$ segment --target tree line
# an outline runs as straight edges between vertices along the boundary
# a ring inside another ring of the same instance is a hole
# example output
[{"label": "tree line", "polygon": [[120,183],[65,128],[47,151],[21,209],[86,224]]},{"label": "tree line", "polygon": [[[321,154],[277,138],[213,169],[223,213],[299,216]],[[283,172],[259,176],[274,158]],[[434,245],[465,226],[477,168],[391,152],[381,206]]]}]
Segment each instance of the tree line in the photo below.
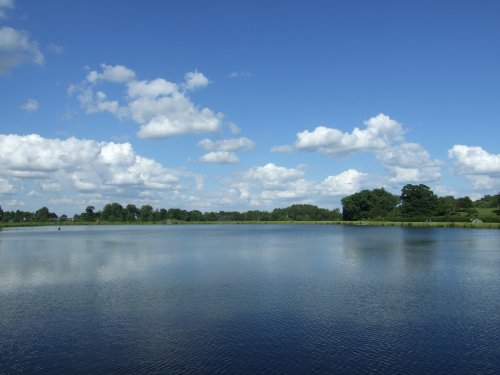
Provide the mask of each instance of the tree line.
[{"label": "tree line", "polygon": [[493,196],[487,195],[474,202],[468,196],[457,198],[450,196],[439,197],[427,186],[423,184],[416,185],[408,184],[402,188],[401,195],[397,196],[382,189],[364,190],[345,197],[341,200],[343,208],[342,213],[343,221],[363,220],[414,221],[467,221],[480,218],[486,221],[495,222],[500,222],[500,193]]},{"label": "tree line", "polygon": [[331,209],[320,208],[314,205],[302,204],[297,204],[284,208],[277,208],[271,211],[250,210],[245,212],[233,211],[203,212],[196,210],[186,210],[177,208],[163,209],[155,209],[150,205],[143,205],[139,207],[133,204],[122,205],[116,202],[106,204],[102,210],[96,211],[95,206],[87,206],[84,211],[70,219],[64,215],[58,218],[56,214],[44,207],[34,213],[22,211],[8,211],[2,212],[0,207],[0,221],[5,222],[40,222],[59,221],[90,222],[206,222],[229,222],[234,221],[238,222],[279,221],[330,221],[341,220],[342,215],[339,209]]},{"label": "tree line", "polygon": [[202,212],[198,210],[186,210],[178,208],[156,209],[147,204],[139,207],[133,204],[122,205],[116,202],[106,204],[102,210],[96,210],[94,206],[87,206],[84,211],[69,218],[65,215],[59,216],[44,206],[35,212],[17,211],[3,211],[0,206],[0,221],[5,223],[10,222],[49,222],[53,221],[96,222],[257,222],[288,221],[357,221],[362,220],[385,221],[466,221],[479,217],[485,221],[500,222],[500,194],[488,195],[474,202],[468,196],[457,198],[450,196],[439,197],[427,186],[422,184],[416,185],[408,184],[403,187],[400,195],[395,195],[383,189],[364,190],[345,197],[341,200],[342,212],[338,209],[328,209],[308,204],[295,204],[285,208],[276,208],[271,211],[252,210],[244,212],[234,211]]}]

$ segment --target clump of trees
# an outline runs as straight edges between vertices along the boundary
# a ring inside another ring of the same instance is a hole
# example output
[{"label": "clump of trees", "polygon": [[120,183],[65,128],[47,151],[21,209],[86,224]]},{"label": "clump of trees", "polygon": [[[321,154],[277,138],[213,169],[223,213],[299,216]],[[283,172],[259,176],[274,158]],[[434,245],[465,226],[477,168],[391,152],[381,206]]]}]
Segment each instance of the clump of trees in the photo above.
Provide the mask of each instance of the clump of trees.
[{"label": "clump of trees", "polygon": [[[285,208],[276,208],[271,211],[254,210],[243,212],[234,211],[202,212],[198,210],[187,211],[179,208],[155,209],[150,205],[137,206],[133,204],[122,205],[116,202],[107,204],[97,212],[94,206],[87,206],[83,212],[74,216],[71,220],[78,222],[224,222],[311,221],[336,221],[340,220],[353,221],[361,220],[412,221],[468,221],[474,218],[480,218],[484,221],[493,222],[500,222],[500,194],[486,196],[474,202],[468,197],[455,198],[451,196],[439,197],[427,186],[423,184],[416,185],[408,184],[403,187],[400,195],[394,195],[382,188],[357,192],[342,199],[342,212],[338,209],[331,210],[307,204],[295,204]],[[66,215],[59,216],[44,206],[35,212],[17,211],[3,211],[0,206],[0,222],[45,222],[69,220]]]},{"label": "clump of trees", "polygon": [[343,220],[351,221],[354,220],[382,220],[391,215],[394,211],[400,200],[399,197],[392,194],[381,188],[380,189],[368,190],[364,190],[346,197],[341,200],[343,208],[342,214]]},{"label": "clump of trees", "polygon": [[[401,195],[397,196],[388,192],[383,189],[365,190],[345,197],[341,200],[343,209],[342,214],[344,220],[378,220],[407,221],[424,221],[428,220],[437,221],[468,221],[475,218],[480,218],[485,221],[494,222],[500,222],[500,193],[493,196],[487,195],[474,203],[468,196],[457,198],[451,196],[439,197],[427,186],[423,184],[407,184],[402,188]],[[484,209],[488,209],[484,214]]]},{"label": "clump of trees", "polygon": [[222,222],[235,221],[239,222],[280,221],[317,221],[340,220],[342,216],[339,209],[335,209],[331,210],[318,207],[314,205],[300,204],[293,205],[286,208],[276,208],[270,212],[266,211],[253,210],[245,212],[231,211],[207,212],[203,213],[198,210],[193,210],[189,211],[177,208],[165,209],[155,209],[150,205],[144,205],[139,208],[133,204],[129,204],[125,207],[118,203],[110,203],[105,205],[101,211],[96,212],[94,206],[89,206],[80,214],[74,216],[74,221],[91,222],[160,222],[164,221],[181,222]]}]

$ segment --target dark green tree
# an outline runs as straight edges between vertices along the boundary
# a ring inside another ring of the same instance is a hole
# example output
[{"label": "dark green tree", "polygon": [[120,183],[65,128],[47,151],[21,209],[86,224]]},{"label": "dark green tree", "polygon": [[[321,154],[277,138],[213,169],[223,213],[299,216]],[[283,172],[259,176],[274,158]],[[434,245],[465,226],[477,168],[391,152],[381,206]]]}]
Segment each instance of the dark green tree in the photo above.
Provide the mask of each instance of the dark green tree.
[{"label": "dark green tree", "polygon": [[416,185],[408,184],[403,187],[401,197],[401,213],[404,217],[411,218],[427,218],[436,214],[438,210],[438,198],[429,187],[423,184]]},{"label": "dark green tree", "polygon": [[344,220],[380,219],[383,219],[387,216],[392,213],[399,202],[399,198],[382,188],[378,189],[368,190],[363,190],[359,192],[343,198],[341,201],[343,207],[342,216]]},{"label": "dark green tree", "polygon": [[111,204],[106,204],[103,209],[101,216],[103,221],[124,221],[125,217],[125,213],[123,207],[118,203],[109,203]]},{"label": "dark green tree", "polygon": [[452,196],[446,196],[444,197],[439,197],[438,200],[438,204],[436,212],[437,215],[443,215],[441,216],[449,215],[455,211],[456,209],[456,199]]},{"label": "dark green tree", "polygon": [[35,212],[35,220],[41,222],[48,221],[50,216],[50,212],[48,208],[47,207],[43,207],[41,208]]},{"label": "dark green tree", "polygon": [[132,222],[137,220],[139,216],[139,209],[133,204],[128,204],[125,209],[125,220],[128,221]]},{"label": "dark green tree", "polygon": [[139,210],[139,220],[145,222],[153,221],[154,217],[153,212],[153,207],[150,205],[142,205],[140,209]]}]

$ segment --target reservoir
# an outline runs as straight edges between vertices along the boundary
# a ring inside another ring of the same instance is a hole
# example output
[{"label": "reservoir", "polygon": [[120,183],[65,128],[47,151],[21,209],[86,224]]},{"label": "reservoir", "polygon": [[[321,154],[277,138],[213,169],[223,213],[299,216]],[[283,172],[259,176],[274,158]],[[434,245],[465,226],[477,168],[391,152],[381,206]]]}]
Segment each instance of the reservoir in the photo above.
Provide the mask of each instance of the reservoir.
[{"label": "reservoir", "polygon": [[443,228],[365,227],[326,225],[158,225],[102,226],[29,227],[0,230],[0,374],[30,373],[53,374],[141,373],[180,374],[350,374],[354,373],[441,374],[500,374],[500,230]]}]

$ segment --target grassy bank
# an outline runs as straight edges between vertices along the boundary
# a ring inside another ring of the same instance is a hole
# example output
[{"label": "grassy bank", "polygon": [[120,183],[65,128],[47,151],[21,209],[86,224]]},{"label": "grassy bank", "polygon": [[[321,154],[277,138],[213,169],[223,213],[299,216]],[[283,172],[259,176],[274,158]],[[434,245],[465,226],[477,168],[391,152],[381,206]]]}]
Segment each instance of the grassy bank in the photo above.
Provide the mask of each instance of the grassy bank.
[{"label": "grassy bank", "polygon": [[67,221],[65,222],[33,222],[11,223],[0,223],[0,228],[27,227],[52,226],[59,227],[77,225],[172,225],[188,225],[197,224],[212,225],[216,224],[237,225],[242,225],[246,224],[250,225],[261,224],[270,225],[275,224],[299,225],[297,224],[316,225],[338,225],[361,226],[397,226],[419,228],[465,228],[488,229],[500,229],[500,223],[482,223],[460,222],[401,222],[379,221],[242,221],[192,222],[183,222],[179,221],[173,222],[99,222],[75,222]]}]

